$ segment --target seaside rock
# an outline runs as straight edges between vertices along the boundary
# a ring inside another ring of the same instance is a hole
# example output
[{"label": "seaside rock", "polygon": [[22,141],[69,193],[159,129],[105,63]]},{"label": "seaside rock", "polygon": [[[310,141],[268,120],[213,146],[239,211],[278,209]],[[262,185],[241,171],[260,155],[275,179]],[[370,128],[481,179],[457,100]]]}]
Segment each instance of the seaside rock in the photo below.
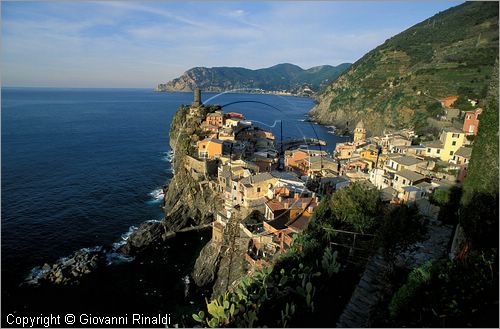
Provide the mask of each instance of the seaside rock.
[{"label": "seaside rock", "polygon": [[192,177],[184,167],[180,166],[168,187],[165,194],[164,201],[164,206],[166,218],[165,223],[171,231],[176,231],[189,226],[196,226],[209,223],[214,220],[214,215],[223,203],[212,190],[205,186],[199,181]]},{"label": "seaside rock", "polygon": [[215,242],[211,239],[202,249],[199,256],[196,260],[193,272],[192,277],[196,285],[202,287],[210,284],[214,282],[220,259],[220,250],[221,246],[220,243]]},{"label": "seaside rock", "polygon": [[105,251],[99,247],[100,248],[81,250],[74,252],[71,256],[59,259],[57,262],[51,265],[46,263],[43,266],[34,268],[31,273],[26,279],[24,283],[38,285],[42,283],[50,283],[58,285],[78,284],[80,279],[83,275],[87,275],[91,273],[104,263],[105,255]]},{"label": "seaside rock", "polygon": [[165,221],[158,222],[146,222],[140,225],[130,236],[127,241],[124,245],[120,247],[118,251],[126,255],[133,255],[138,253],[153,245],[158,243],[164,240],[168,234],[168,230],[165,224]]}]

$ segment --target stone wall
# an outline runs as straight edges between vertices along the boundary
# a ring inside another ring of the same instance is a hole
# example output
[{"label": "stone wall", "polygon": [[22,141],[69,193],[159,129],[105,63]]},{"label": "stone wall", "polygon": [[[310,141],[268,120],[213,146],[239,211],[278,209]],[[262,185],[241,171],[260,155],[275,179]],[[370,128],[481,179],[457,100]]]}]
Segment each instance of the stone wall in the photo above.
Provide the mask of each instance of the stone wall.
[{"label": "stone wall", "polygon": [[184,159],[184,166],[191,174],[196,180],[201,179],[205,177],[213,177],[217,175],[217,171],[218,161],[216,160],[199,160],[193,157],[186,155]]}]

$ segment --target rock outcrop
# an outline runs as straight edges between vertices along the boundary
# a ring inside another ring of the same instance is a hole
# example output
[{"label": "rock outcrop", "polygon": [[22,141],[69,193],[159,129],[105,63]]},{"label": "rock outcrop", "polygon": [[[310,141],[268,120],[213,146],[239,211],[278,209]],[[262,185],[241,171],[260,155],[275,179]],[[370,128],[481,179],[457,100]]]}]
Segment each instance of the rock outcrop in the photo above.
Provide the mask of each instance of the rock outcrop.
[{"label": "rock outcrop", "polygon": [[51,265],[47,263],[40,267],[35,267],[28,276],[24,283],[37,285],[43,283],[49,283],[59,285],[78,284],[80,279],[84,276],[89,274],[105,263],[106,259],[106,253],[103,247],[95,247],[97,248],[87,249],[85,248],[77,251],[68,257],[61,258],[58,261]]},{"label": "rock outcrop", "polygon": [[220,253],[222,245],[220,243],[210,240],[203,248],[200,253],[199,257],[197,259],[192,273],[192,277],[196,285],[201,287],[203,286],[207,286],[213,283],[216,277],[221,257],[221,253]]},{"label": "rock outcrop", "polygon": [[141,224],[127,239],[125,244],[118,249],[119,252],[128,255],[135,255],[158,243],[160,243],[168,238],[170,232],[166,225],[165,221],[159,221],[157,222],[146,222]]}]

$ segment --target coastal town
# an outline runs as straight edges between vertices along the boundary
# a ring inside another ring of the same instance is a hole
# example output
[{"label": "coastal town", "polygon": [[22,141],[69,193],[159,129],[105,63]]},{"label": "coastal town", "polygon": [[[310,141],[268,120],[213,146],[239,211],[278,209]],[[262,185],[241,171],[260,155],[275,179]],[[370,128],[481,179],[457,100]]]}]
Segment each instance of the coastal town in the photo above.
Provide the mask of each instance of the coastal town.
[{"label": "coastal town", "polygon": [[[473,140],[479,125],[481,108],[462,112],[453,108],[453,102],[448,98],[441,101],[445,112],[458,113],[452,124],[444,115],[443,120],[446,126],[440,132],[439,139],[418,143],[418,136],[410,129],[395,131],[379,136],[368,136],[363,121],[359,121],[354,129],[352,141],[329,146],[322,141],[304,138],[303,143],[283,143],[271,132],[257,126],[242,114],[234,112],[224,112],[221,108],[209,113],[201,120],[199,140],[193,146],[195,154],[186,156],[185,168],[195,179],[218,195],[224,204],[224,209],[216,214],[212,227],[212,241],[222,243],[224,232],[232,218],[254,218],[250,221],[237,221],[240,236],[245,237],[248,244],[245,259],[250,270],[269,265],[274,257],[289,248],[295,235],[306,229],[321,198],[357,182],[380,190],[382,201],[391,204],[416,204],[423,215],[429,216],[436,215],[437,211],[428,199],[435,190],[448,189],[464,180],[471,154]],[[200,115],[199,110],[202,105],[200,89],[194,91],[194,100],[187,116],[195,117]],[[463,124],[458,122],[458,115],[464,118]],[[462,125],[462,129],[457,128],[458,124]],[[327,152],[330,146],[333,152]]]}]

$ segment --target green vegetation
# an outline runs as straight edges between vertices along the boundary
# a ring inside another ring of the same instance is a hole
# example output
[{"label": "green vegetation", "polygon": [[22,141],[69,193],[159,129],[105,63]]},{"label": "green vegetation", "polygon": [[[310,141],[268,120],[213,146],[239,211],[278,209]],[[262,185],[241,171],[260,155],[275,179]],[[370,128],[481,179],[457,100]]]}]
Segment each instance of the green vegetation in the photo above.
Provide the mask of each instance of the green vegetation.
[{"label": "green vegetation", "polygon": [[[193,315],[194,320],[204,326],[241,327],[261,326],[276,327],[334,327],[339,316],[350,298],[363,270],[366,258],[352,258],[350,247],[341,246],[345,241],[338,235],[340,230],[349,230],[360,235],[356,247],[366,249],[364,256],[368,256],[380,246],[397,253],[422,237],[424,224],[415,207],[397,206],[385,214],[383,205],[380,200],[379,191],[362,183],[354,183],[350,187],[339,190],[331,197],[324,197],[319,205],[307,230],[300,234],[295,235],[291,247],[278,257],[272,268],[264,268],[250,276],[243,278],[237,286],[215,300],[207,301],[207,308]],[[361,232],[374,233],[377,237],[363,243]],[[346,207],[338,207],[341,202]],[[335,241],[341,245],[331,245]]]},{"label": "green vegetation", "polygon": [[440,207],[440,211],[438,217],[438,219],[444,223],[449,224],[456,224],[460,207],[460,201],[462,194],[462,190],[459,186],[454,186],[449,189],[436,189],[430,197],[430,202]]},{"label": "green vegetation", "polygon": [[489,91],[481,117],[481,123],[475,140],[467,175],[464,183],[461,201],[461,210],[460,223],[466,232],[471,242],[479,248],[498,248],[498,241],[499,165],[499,142],[498,138],[499,128],[498,69],[498,60],[495,67]]},{"label": "green vegetation", "polygon": [[466,235],[466,241],[461,245],[456,260],[443,259],[416,269],[409,274],[405,282],[395,289],[386,309],[381,308],[378,326],[443,327],[498,327],[498,210],[499,200],[498,181],[499,175],[498,156],[498,63],[497,62],[482,116],[478,134],[475,140],[469,170],[462,189],[436,190],[431,198],[432,202],[441,206],[439,218],[445,221],[455,223],[459,220]]},{"label": "green vegetation", "polygon": [[[484,100],[489,82],[494,71],[493,67],[498,53],[498,4],[494,2],[468,2],[437,14],[389,39],[383,44],[368,53],[355,63],[320,95],[320,110],[343,113],[345,117],[362,118],[373,133],[381,133],[385,127],[406,128],[412,125],[419,132],[428,125],[426,119],[442,112],[437,105],[436,99],[454,95],[460,96],[456,107],[463,109],[469,109],[468,97]],[[321,117],[336,121],[336,114],[322,113]]]},{"label": "green vegetation", "polygon": [[371,233],[382,214],[382,209],[379,191],[373,188],[366,188],[362,183],[355,183],[344,189],[337,191],[330,199],[322,201],[315,213],[314,217],[315,221],[313,223],[316,225],[320,225],[322,229],[329,226],[341,229],[350,230],[361,233]]},{"label": "green vegetation", "polygon": [[392,209],[383,219],[377,232],[377,237],[378,245],[382,247],[386,256],[386,259],[391,260],[398,254],[405,250],[413,243],[422,239],[426,231],[425,227],[426,221],[419,213],[417,207],[414,205],[409,207],[405,206],[399,206]]},{"label": "green vegetation", "polygon": [[315,67],[305,70],[296,65],[285,63],[262,69],[254,70],[238,67],[215,67],[211,68],[199,67],[192,68],[186,72],[180,77],[165,84],[158,85],[160,90],[176,90],[180,86],[189,90],[196,86],[207,91],[222,91],[241,88],[258,88],[266,90],[279,90],[296,91],[305,85],[309,86],[313,91],[318,91],[324,86],[332,82],[343,72],[350,67],[350,63],[344,63],[337,66],[326,65]]},{"label": "green vegetation", "polygon": [[406,283],[395,293],[390,302],[389,307],[389,313],[392,318],[394,318],[401,314],[405,311],[408,311],[408,307],[411,307],[412,299],[414,299],[416,294],[422,289],[423,285],[427,284],[430,280],[431,276],[430,270],[432,263],[427,263],[415,269],[408,275],[408,279]]},{"label": "green vegetation", "polygon": [[416,269],[409,274],[407,281],[393,296],[389,306],[390,320],[384,324],[389,326],[430,327],[498,327],[498,256],[492,252],[474,252],[462,261],[456,261],[444,260],[432,265],[428,264]]}]

